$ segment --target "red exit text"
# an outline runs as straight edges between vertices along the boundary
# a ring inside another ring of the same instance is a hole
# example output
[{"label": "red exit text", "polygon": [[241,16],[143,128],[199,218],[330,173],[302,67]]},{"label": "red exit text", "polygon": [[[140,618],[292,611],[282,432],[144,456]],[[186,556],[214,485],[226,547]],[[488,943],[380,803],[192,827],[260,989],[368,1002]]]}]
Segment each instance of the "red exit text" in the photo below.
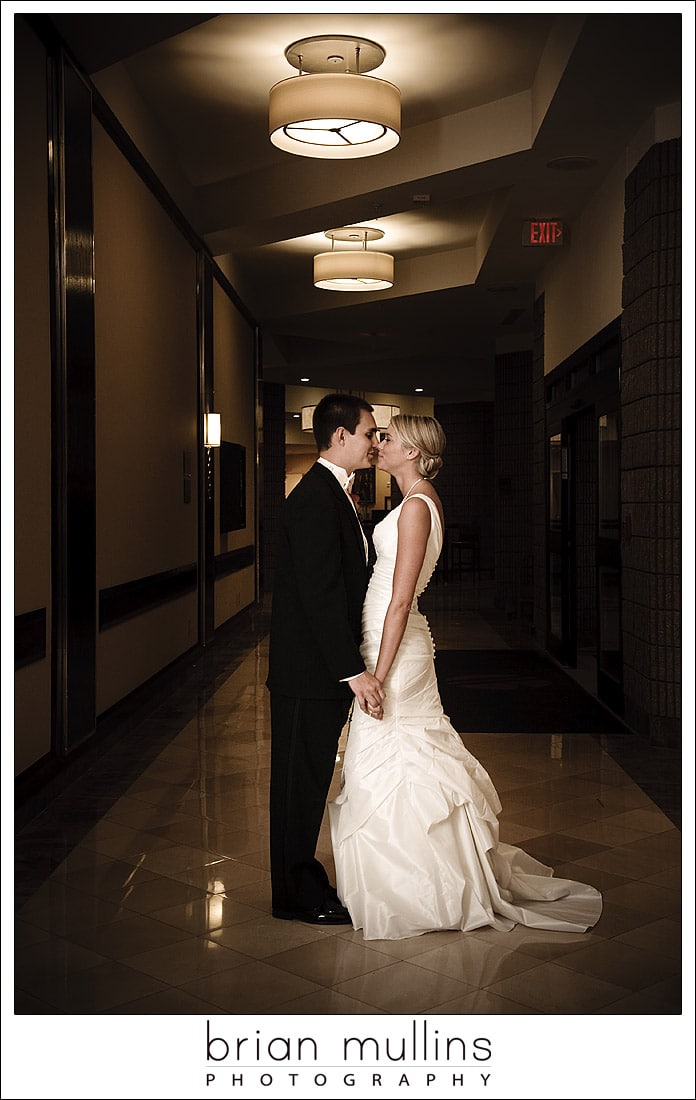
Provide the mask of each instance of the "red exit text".
[{"label": "red exit text", "polygon": [[523,244],[529,246],[559,246],[563,244],[564,238],[564,226],[561,221],[553,219],[545,220],[528,220],[523,223]]}]

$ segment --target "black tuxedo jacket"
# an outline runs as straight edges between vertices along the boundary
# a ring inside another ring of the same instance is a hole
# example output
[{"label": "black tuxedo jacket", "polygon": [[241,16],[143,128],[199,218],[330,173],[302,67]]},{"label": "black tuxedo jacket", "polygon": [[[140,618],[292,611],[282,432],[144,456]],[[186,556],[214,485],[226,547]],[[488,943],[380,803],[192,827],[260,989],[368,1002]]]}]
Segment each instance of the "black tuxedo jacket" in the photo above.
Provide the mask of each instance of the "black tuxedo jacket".
[{"label": "black tuxedo jacket", "polygon": [[362,531],[352,503],[330,470],[316,462],[305,475],[286,500],[282,514],[273,585],[268,686],[272,692],[303,698],[339,699],[351,695],[350,688],[340,680],[361,673],[365,668],[360,653],[362,607],[367,587],[368,573]]}]

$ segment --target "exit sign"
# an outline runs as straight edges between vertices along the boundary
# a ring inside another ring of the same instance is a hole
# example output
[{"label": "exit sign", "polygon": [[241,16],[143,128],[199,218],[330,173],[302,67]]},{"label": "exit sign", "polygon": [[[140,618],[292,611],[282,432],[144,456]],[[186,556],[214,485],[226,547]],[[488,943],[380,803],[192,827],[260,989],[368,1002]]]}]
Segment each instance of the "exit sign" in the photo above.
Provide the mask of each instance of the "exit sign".
[{"label": "exit sign", "polygon": [[523,223],[523,246],[561,246],[564,242],[565,228],[563,223],[556,219],[540,219],[536,220],[528,220]]}]

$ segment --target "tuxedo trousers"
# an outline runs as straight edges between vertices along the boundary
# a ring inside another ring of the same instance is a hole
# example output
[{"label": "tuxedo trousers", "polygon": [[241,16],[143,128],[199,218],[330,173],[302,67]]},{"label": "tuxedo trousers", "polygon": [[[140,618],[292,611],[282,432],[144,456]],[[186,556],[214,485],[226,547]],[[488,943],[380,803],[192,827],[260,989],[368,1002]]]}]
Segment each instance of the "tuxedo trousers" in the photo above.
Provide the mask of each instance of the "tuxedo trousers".
[{"label": "tuxedo trousers", "polygon": [[336,896],[323,866],[316,858],[316,848],[329,789],[333,775],[339,738],[349,713],[352,697],[343,699],[309,699],[289,697],[271,691],[271,735],[270,838],[271,858],[272,904],[274,912],[306,910],[321,904],[326,898]]}]

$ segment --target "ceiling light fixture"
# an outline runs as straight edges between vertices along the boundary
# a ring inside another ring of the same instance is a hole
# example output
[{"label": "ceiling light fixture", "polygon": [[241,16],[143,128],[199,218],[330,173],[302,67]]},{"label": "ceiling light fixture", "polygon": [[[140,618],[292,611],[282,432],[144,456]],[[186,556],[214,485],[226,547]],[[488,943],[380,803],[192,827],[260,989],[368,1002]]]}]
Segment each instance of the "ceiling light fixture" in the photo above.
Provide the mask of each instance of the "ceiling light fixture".
[{"label": "ceiling light fixture", "polygon": [[[321,289],[339,291],[374,291],[391,288],[394,282],[394,257],[384,252],[367,252],[367,242],[381,239],[384,235],[383,231],[372,227],[351,226],[326,231],[324,235],[332,241],[332,250],[314,255],[314,285]],[[354,244],[362,244],[361,248],[334,250],[335,241],[345,241]]]},{"label": "ceiling light fixture", "polygon": [[378,430],[385,431],[388,427],[391,420],[400,414],[400,406],[390,405],[381,405],[377,404],[373,406],[373,414]]},{"label": "ceiling light fixture", "polygon": [[[400,414],[400,407],[393,405],[378,405],[373,405],[373,414],[376,424],[378,430],[386,430],[391,420]],[[309,406],[303,406],[301,410],[302,428],[303,431],[313,431],[313,416],[316,405]]]},{"label": "ceiling light fixture", "polygon": [[271,142],[280,149],[297,155],[323,159],[351,159],[376,155],[394,148],[400,141],[401,109],[399,88],[387,81],[363,75],[382,65],[386,52],[377,42],[352,36],[316,36],[295,41],[285,49],[285,58],[300,74],[274,84],[269,93],[269,130]]}]

